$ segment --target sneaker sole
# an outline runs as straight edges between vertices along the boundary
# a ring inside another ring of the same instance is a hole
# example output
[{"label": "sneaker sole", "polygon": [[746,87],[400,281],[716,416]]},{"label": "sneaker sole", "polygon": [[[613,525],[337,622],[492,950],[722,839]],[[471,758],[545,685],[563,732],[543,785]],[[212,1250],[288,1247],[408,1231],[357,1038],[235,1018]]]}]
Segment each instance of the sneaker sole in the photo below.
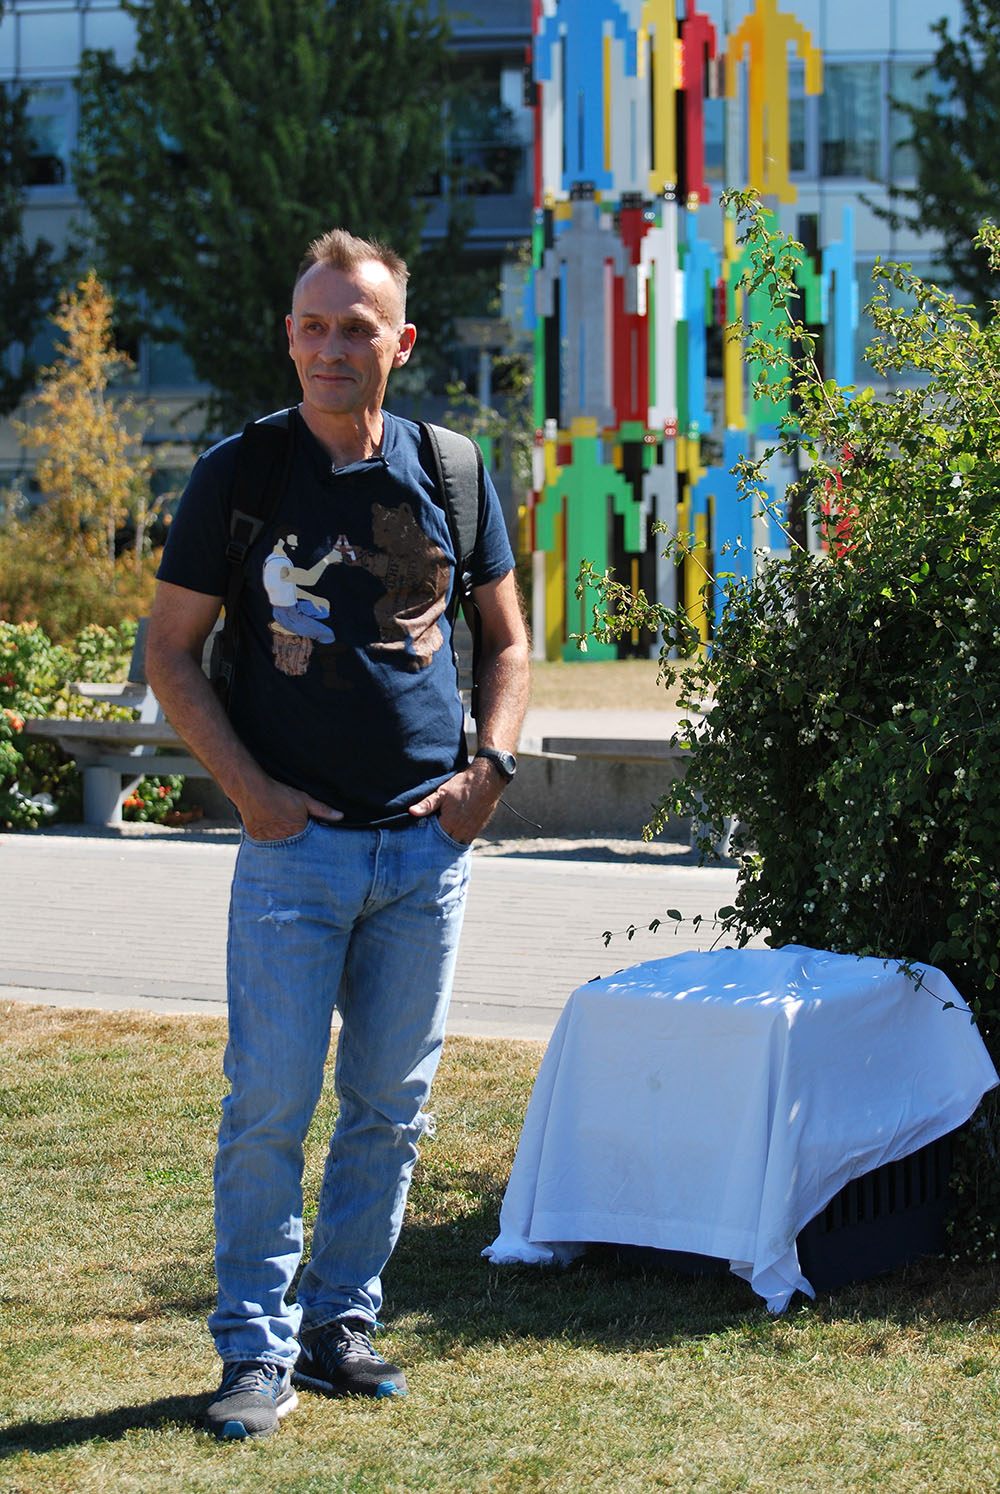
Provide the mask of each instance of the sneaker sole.
[{"label": "sneaker sole", "polygon": [[347,1398],[351,1396],[380,1399],[401,1398],[407,1395],[407,1389],[400,1387],[390,1380],[380,1382],[370,1390],[345,1391],[334,1386],[329,1382],[312,1377],[294,1370],[292,1378],[294,1384],[302,1388],[313,1390],[333,1398]]},{"label": "sneaker sole", "polygon": [[[220,1429],[212,1427],[207,1428],[218,1440],[235,1441],[258,1439],[272,1435],[279,1429],[277,1425],[249,1432],[243,1422],[236,1418],[226,1421]],[[276,1416],[279,1421],[298,1406],[298,1397],[294,1392],[275,1408]]]}]

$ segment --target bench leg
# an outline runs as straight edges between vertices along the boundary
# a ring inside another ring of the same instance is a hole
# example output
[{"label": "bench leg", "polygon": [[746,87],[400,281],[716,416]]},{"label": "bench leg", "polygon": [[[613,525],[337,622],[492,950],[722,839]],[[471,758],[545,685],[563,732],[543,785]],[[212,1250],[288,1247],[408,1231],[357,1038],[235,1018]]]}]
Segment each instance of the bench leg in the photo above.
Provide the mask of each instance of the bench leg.
[{"label": "bench leg", "polygon": [[123,775],[119,770],[96,766],[83,768],[84,822],[89,825],[111,826],[122,824],[122,804],[139,781],[139,777],[129,778],[123,784]]}]

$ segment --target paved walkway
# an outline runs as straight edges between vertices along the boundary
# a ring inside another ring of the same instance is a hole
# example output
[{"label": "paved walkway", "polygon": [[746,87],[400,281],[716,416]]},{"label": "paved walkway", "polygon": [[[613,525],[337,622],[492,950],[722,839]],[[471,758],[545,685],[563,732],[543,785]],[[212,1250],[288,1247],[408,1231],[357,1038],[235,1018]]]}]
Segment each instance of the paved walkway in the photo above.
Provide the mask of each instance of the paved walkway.
[{"label": "paved walkway", "polygon": [[[0,998],[51,1004],[223,1015],[226,906],[237,842],[236,833],[143,834],[134,826],[122,832],[90,832],[75,827],[36,835],[0,835]],[[717,937],[714,912],[735,899],[735,872],[698,867],[685,847],[650,847],[635,838],[648,806],[637,806],[633,822],[621,829],[631,840],[600,843],[509,841],[476,855],[449,1025],[454,1033],[547,1040],[569,994],[585,981],[639,961],[710,946]],[[627,739],[669,736],[677,717],[670,711],[530,711],[521,744],[547,734]],[[684,915],[680,925],[666,917],[668,908]],[[647,926],[656,918],[664,921],[655,934]]]},{"label": "paved walkway", "polygon": [[[0,944],[0,998],[62,1005],[224,1014],[224,951],[228,887],[236,851],[235,837],[81,835],[48,832],[42,835],[0,835],[0,906],[3,910]],[[712,944],[714,910],[732,901],[736,882],[732,871],[696,868],[680,846],[672,859],[636,843],[627,860],[581,860],[589,851],[563,843],[557,854],[509,841],[507,854],[477,854],[450,1020],[451,1032],[546,1040],[571,990],[586,981],[638,961]],[[706,919],[699,928],[665,919],[668,908]],[[665,920],[656,934],[646,927],[656,917]],[[606,929],[615,934],[607,948],[601,936]],[[631,942],[624,932],[632,924],[638,929]]]}]

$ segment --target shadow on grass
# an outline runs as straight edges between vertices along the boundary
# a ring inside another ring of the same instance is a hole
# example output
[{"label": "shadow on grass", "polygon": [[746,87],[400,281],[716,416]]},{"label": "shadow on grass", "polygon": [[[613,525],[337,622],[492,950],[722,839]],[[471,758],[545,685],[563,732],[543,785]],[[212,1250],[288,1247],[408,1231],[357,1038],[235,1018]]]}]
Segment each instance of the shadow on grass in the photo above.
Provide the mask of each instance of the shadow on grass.
[{"label": "shadow on grass", "polygon": [[172,1396],[133,1406],[124,1406],[86,1416],[61,1418],[53,1421],[29,1421],[9,1426],[0,1431],[0,1459],[24,1452],[39,1453],[83,1444],[91,1441],[114,1442],[134,1431],[161,1429],[166,1423],[177,1423],[188,1428],[199,1424],[206,1396]]},{"label": "shadow on grass", "polygon": [[408,1222],[387,1273],[388,1316],[414,1314],[430,1352],[440,1353],[459,1343],[466,1347],[516,1338],[554,1339],[613,1352],[660,1348],[686,1338],[701,1338],[767,1313],[761,1301],[723,1265],[721,1274],[687,1275],[645,1255],[597,1245],[569,1266],[493,1266],[480,1253],[496,1237],[498,1206],[490,1204],[449,1223]]},{"label": "shadow on grass", "polygon": [[[493,1266],[480,1253],[498,1234],[499,1198],[451,1222],[408,1223],[387,1273],[388,1316],[414,1314],[431,1355],[457,1344],[469,1347],[520,1338],[564,1340],[568,1345],[618,1352],[659,1349],[734,1329],[769,1335],[777,1321],[747,1283],[731,1274],[726,1263],[705,1261],[702,1275],[678,1269],[667,1254],[598,1244],[569,1266]],[[943,1257],[926,1257],[877,1277],[810,1298],[795,1296],[785,1320],[805,1311],[818,1322],[876,1319],[903,1327],[1000,1318],[1000,1269],[996,1264],[954,1263]],[[466,1186],[492,1192],[482,1178],[470,1175]]]},{"label": "shadow on grass", "polygon": [[216,1299],[215,1284],[211,1266],[211,1245],[202,1260],[193,1262],[183,1259],[165,1263],[156,1273],[145,1277],[145,1289],[149,1298],[149,1309],[145,1315],[205,1316],[213,1309]]}]

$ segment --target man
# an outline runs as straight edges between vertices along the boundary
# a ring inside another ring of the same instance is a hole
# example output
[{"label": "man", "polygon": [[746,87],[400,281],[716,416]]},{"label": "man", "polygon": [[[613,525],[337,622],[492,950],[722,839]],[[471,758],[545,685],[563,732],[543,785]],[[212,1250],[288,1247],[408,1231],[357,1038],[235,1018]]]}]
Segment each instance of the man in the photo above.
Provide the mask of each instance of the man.
[{"label": "man", "polygon": [[[229,943],[229,1037],[224,1064],[232,1090],[224,1101],[215,1173],[217,1305],[209,1322],[225,1371],[205,1424],[223,1439],[268,1435],[296,1404],[295,1383],[329,1394],[405,1395],[405,1375],[378,1355],[371,1341],[382,1299],[381,1274],[397,1239],[441,1044],[468,878],[470,844],[490,818],[509,778],[527,697],[528,645],[512,572],[512,556],[491,482],[471,568],[474,595],[482,620],[478,726],[481,752],[468,762],[445,609],[456,562],[439,491],[419,460],[419,428],[382,410],[387,379],[410,356],[417,332],[405,318],[406,265],[389,249],[335,229],[311,244],[296,281],[286,332],[303,399],[289,415],[290,463],[282,502],[247,557],[237,662],[227,715],[201,669],[202,647],[219,614],[228,574],[229,498],[239,439],[225,440],[198,460],[178,512],[161,566],[147,649],[148,677],[171,722],[235,804],[244,828],[232,889]],[[334,1074],[340,1109],[324,1174],[310,1256],[292,1303],[287,1296],[302,1253],[302,1143],[318,1100],[335,1004],[342,1020]]]}]

